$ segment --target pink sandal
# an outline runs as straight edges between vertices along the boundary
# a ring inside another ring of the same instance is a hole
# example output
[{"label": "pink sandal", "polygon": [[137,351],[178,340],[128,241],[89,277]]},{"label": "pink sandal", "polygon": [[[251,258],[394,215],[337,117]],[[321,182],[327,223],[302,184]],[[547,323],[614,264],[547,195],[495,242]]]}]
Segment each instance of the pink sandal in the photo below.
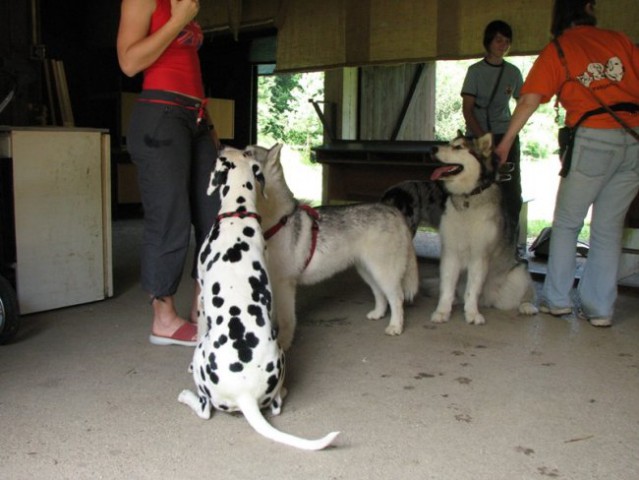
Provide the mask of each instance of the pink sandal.
[{"label": "pink sandal", "polygon": [[169,337],[152,334],[150,335],[149,340],[153,345],[168,346],[166,345],[196,346],[197,342],[197,326],[187,322],[180,327]]}]

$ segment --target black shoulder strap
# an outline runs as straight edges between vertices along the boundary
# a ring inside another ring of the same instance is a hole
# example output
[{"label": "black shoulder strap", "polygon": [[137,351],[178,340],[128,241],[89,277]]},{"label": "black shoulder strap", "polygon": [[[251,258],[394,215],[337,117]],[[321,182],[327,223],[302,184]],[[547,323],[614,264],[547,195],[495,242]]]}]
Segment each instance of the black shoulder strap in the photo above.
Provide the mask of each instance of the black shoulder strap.
[{"label": "black shoulder strap", "polygon": [[560,44],[558,39],[556,37],[552,39],[552,40],[557,50],[558,54],[558,56],[565,70],[566,76],[566,80],[570,80],[570,73],[567,64],[566,58],[563,50]]},{"label": "black shoulder strap", "polygon": [[557,38],[553,38],[552,40],[557,50],[558,56],[564,68],[566,77],[563,83],[562,83],[556,96],[555,106],[555,110],[558,110],[558,105],[560,96],[562,91],[565,84],[572,80],[571,78],[566,59],[564,52]]},{"label": "black shoulder strap", "polygon": [[494,86],[490,97],[488,103],[485,108],[488,109],[488,108],[491,104],[495,96],[499,86],[505,67],[505,60],[501,65],[499,74],[498,75],[496,82]]},{"label": "black shoulder strap", "polygon": [[609,114],[634,138],[639,141],[639,134],[614,112],[617,111],[633,111],[623,107],[628,104],[619,104],[619,106],[613,106],[612,108],[604,103],[594,91],[587,87],[579,81],[571,77],[569,72],[565,55],[563,50],[557,38],[553,38],[553,42],[556,46],[559,58],[566,72],[566,79],[561,85],[556,97],[555,109],[558,113],[558,107],[559,97],[564,86],[568,82],[573,81],[580,85],[589,92],[592,97],[601,105],[601,109],[594,110],[586,112],[578,121],[574,128],[581,124],[587,117],[605,112]]}]

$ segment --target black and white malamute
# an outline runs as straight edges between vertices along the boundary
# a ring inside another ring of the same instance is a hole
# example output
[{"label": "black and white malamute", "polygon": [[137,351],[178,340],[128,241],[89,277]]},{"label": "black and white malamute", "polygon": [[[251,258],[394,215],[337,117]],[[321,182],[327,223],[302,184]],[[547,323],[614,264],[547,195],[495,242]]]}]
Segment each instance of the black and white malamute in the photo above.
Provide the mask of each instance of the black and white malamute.
[{"label": "black and white malamute", "polygon": [[390,188],[384,195],[382,201],[395,206],[402,211],[414,229],[420,222],[438,228],[442,247],[440,268],[439,301],[430,321],[441,323],[449,320],[460,277],[465,271],[464,309],[466,321],[471,324],[483,324],[486,320],[477,306],[493,307],[504,310],[518,309],[520,313],[530,315],[538,312],[533,303],[535,295],[526,263],[516,258],[516,238],[507,231],[499,185],[499,160],[493,153],[492,135],[488,134],[476,140],[467,139],[460,134],[446,146],[436,147],[432,150],[432,159],[435,165],[429,182],[406,182]]},{"label": "black and white malamute", "polygon": [[506,310],[518,309],[520,313],[528,315],[537,314],[537,309],[534,305],[534,290],[526,263],[518,260],[515,256],[516,247],[512,238],[505,232],[505,217],[502,207],[500,188],[497,184],[499,162],[493,151],[492,134],[487,134],[473,141],[460,136],[451,141],[449,145],[436,148],[433,152],[433,160],[443,163],[431,174],[431,180],[441,182],[448,195],[439,228],[442,250],[440,269],[440,286],[439,301],[435,311],[431,316],[431,321],[438,323],[449,321],[459,275],[464,271],[468,272],[464,296],[464,309],[466,322],[470,324],[484,324],[486,319],[479,311],[478,305]]}]

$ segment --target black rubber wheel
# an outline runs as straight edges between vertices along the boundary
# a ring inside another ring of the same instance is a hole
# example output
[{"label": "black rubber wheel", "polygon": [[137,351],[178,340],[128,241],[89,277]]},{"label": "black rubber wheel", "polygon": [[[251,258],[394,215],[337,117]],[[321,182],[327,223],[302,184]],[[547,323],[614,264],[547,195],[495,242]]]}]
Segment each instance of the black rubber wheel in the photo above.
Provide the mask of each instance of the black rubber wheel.
[{"label": "black rubber wheel", "polygon": [[19,322],[18,303],[16,293],[12,285],[4,277],[0,275],[0,345],[6,343],[15,336],[18,330]]}]

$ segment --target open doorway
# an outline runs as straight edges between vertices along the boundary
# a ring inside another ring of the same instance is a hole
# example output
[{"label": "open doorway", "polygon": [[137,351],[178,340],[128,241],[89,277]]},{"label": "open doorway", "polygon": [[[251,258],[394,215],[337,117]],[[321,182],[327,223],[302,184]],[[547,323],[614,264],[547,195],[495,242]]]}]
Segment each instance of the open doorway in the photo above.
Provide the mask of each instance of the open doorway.
[{"label": "open doorway", "polygon": [[284,144],[282,151],[282,162],[287,182],[296,198],[318,205],[322,197],[322,174],[321,165],[312,162],[312,148],[323,143],[323,129],[322,124],[310,100],[322,102],[324,98],[324,72],[307,73],[275,74],[267,68],[259,70],[258,81],[258,96],[257,119],[258,144],[267,147],[280,143]]},{"label": "open doorway", "polygon": [[[258,95],[257,122],[258,144],[269,147],[278,142],[285,144],[282,155],[282,161],[288,183],[296,197],[318,205],[322,196],[322,179],[321,166],[312,162],[311,148],[323,142],[323,126],[309,100],[316,100],[321,107],[324,97],[324,72],[281,74],[273,73],[273,65],[260,65],[258,72]],[[522,149],[522,186],[524,198],[528,201],[528,236],[531,241],[543,227],[550,225],[554,208],[555,194],[559,180],[559,162],[557,153],[555,113],[551,102],[542,106],[532,117],[521,133]],[[457,129],[464,128],[461,104],[461,88],[467,67],[479,59],[456,61],[436,61],[436,75],[435,140],[448,140],[456,135]],[[520,56],[507,59],[520,69],[525,78],[536,56]],[[588,238],[588,224],[582,231],[582,237]]]}]

